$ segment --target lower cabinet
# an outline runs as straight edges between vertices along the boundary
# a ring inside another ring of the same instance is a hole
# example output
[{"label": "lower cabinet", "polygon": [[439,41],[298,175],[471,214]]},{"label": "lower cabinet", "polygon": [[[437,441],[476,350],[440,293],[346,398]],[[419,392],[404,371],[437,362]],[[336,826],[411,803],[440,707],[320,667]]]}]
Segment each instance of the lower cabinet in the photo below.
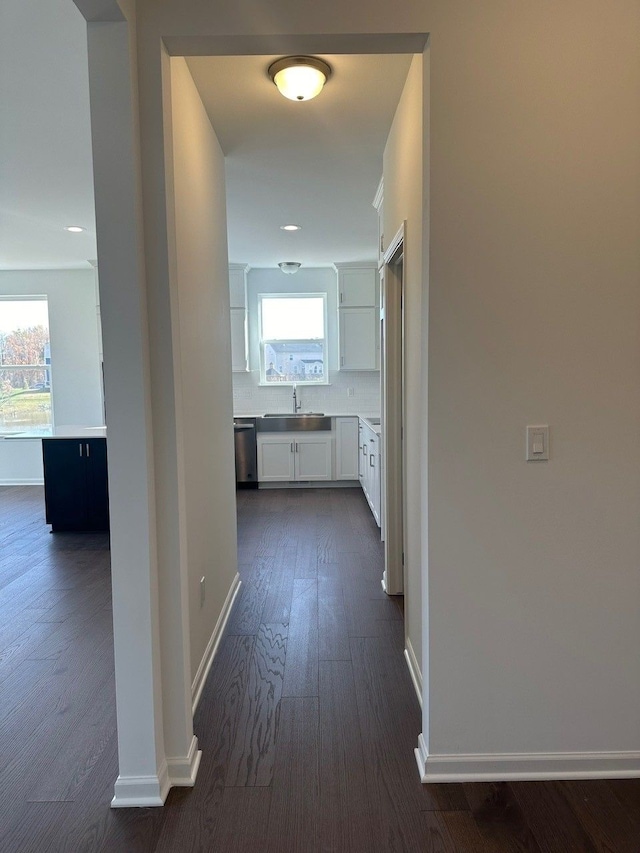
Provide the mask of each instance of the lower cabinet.
[{"label": "lower cabinet", "polygon": [[258,435],[258,482],[270,482],[328,480],[332,480],[332,434],[321,432],[304,434],[297,432],[278,435]]},{"label": "lower cabinet", "polygon": [[360,421],[359,434],[359,478],[365,495],[377,524],[381,527],[381,480],[380,447],[379,436],[367,425]]},{"label": "lower cabinet", "polygon": [[88,439],[43,439],[43,451],[46,521],[51,524],[53,531],[108,531],[109,525],[106,438]]},{"label": "lower cabinet", "polygon": [[336,461],[335,480],[357,480],[359,476],[359,417],[336,417],[335,421],[336,437]]}]

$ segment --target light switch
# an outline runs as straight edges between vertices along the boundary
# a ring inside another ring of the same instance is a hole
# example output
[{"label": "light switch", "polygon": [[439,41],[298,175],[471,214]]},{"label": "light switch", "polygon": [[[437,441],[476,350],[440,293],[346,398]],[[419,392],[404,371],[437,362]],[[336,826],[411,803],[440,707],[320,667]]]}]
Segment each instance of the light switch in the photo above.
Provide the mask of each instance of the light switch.
[{"label": "light switch", "polygon": [[536,426],[527,426],[526,431],[526,461],[547,461],[549,458],[549,429],[548,425],[540,425]]}]

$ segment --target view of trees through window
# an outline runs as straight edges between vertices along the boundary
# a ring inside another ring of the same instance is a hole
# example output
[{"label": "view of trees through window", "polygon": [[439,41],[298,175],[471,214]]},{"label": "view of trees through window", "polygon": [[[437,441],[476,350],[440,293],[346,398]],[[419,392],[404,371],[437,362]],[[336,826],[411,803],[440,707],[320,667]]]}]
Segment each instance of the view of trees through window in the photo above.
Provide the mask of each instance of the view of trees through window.
[{"label": "view of trees through window", "polygon": [[260,296],[260,320],[262,381],[266,384],[287,383],[315,383],[324,384],[328,381],[325,352],[325,319],[326,313],[325,298],[323,294],[305,294],[295,295],[265,294]]},{"label": "view of trees through window", "polygon": [[29,430],[50,428],[52,423],[51,386],[51,364],[47,299],[43,297],[31,298],[0,298],[0,433],[15,433]]}]

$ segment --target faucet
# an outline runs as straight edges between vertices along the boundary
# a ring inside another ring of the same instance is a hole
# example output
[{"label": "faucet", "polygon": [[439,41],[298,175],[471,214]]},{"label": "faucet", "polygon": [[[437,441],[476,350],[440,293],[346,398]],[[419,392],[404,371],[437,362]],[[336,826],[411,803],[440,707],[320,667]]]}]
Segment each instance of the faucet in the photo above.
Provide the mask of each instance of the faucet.
[{"label": "faucet", "polygon": [[296,384],[294,382],[293,387],[293,413],[296,414],[301,409],[302,403],[298,403],[297,392]]}]

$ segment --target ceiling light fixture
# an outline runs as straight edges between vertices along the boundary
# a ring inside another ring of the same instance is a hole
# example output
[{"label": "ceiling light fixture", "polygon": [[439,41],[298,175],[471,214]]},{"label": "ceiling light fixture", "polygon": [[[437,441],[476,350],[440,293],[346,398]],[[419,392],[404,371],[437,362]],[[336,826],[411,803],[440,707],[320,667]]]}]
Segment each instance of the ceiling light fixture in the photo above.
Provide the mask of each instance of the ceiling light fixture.
[{"label": "ceiling light fixture", "polygon": [[278,265],[282,272],[286,274],[293,274],[297,272],[301,266],[301,262],[280,262]]},{"label": "ceiling light fixture", "polygon": [[292,232],[296,231],[301,230],[301,226],[293,224],[287,224],[289,225],[284,225],[280,226],[280,230],[282,230]]},{"label": "ceiling light fixture", "polygon": [[64,230],[74,233],[80,233],[85,231],[87,230],[83,227],[74,225],[69,225],[71,226],[64,226]]},{"label": "ceiling light fixture", "polygon": [[277,60],[271,64],[268,70],[268,74],[282,95],[288,99],[300,101],[310,100],[318,95],[331,75],[331,67],[325,62],[315,57],[305,56],[289,56]]}]

